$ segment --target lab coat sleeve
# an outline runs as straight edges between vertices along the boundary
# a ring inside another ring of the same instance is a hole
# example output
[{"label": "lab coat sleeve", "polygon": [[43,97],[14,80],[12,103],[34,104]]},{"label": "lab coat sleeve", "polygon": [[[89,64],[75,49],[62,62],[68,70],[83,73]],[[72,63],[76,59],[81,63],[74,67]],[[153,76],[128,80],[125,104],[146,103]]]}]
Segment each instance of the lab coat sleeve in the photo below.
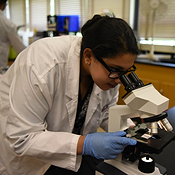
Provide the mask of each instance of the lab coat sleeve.
[{"label": "lab coat sleeve", "polygon": [[[40,76],[34,66],[27,66],[25,64],[17,67],[11,86],[10,91],[10,111],[7,123],[6,130],[7,137],[9,142],[10,146],[13,150],[17,156],[29,156],[34,157],[40,161],[57,166],[71,170],[77,171],[80,165],[81,161],[81,156],[77,156],[77,145],[79,136],[71,133],[65,132],[56,132],[48,131],[47,128],[46,116],[52,106],[52,98],[53,98],[55,89],[54,86],[55,81],[50,80],[50,84],[48,88],[48,83],[45,82],[44,78]],[[50,69],[48,78],[52,80],[55,74],[55,69],[58,69],[58,67]]]},{"label": "lab coat sleeve", "polygon": [[11,27],[8,31],[8,37],[10,41],[11,46],[13,46],[13,47],[17,53],[19,53],[26,48],[21,39],[17,33],[16,26],[12,24],[11,23]]}]

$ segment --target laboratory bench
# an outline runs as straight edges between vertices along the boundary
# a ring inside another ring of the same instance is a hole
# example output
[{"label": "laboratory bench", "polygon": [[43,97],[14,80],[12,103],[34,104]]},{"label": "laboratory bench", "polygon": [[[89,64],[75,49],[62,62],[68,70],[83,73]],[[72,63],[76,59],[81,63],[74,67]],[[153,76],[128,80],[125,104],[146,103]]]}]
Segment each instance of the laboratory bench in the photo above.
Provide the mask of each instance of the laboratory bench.
[{"label": "laboratory bench", "polygon": [[[146,58],[142,58],[140,57],[135,59],[135,65],[137,68],[136,73],[140,79],[144,82],[144,84],[152,83],[155,88],[163,95],[168,98],[169,98],[169,108],[175,106],[175,63],[168,63],[157,61],[150,60]],[[126,94],[126,90],[125,92],[123,85],[121,85],[120,91],[118,104],[124,104],[124,103],[121,97],[125,94]]]}]

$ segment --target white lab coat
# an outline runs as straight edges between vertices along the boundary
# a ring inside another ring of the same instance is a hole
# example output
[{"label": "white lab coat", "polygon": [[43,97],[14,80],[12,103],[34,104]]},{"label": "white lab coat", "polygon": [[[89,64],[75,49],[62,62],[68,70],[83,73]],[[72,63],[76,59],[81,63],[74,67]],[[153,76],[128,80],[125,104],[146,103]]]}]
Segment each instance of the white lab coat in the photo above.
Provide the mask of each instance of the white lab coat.
[{"label": "white lab coat", "polygon": [[[0,153],[0,174],[5,175],[42,175],[48,169],[51,164],[75,171],[77,171],[81,163],[81,155],[76,156],[77,143],[80,136],[71,133],[73,129],[75,120],[78,100],[78,96],[80,69],[80,51],[81,37],[71,36],[63,36],[61,37],[47,38],[39,40],[32,44],[19,54],[13,65],[9,69],[0,80]],[[90,99],[85,122],[81,132],[82,135],[95,132],[99,126],[107,130],[108,108],[116,104],[118,97],[118,93],[119,85],[116,87],[107,91],[103,91],[94,84]]]},{"label": "white lab coat", "polygon": [[6,67],[8,63],[9,47],[12,46],[14,46],[13,47],[17,53],[20,53],[25,47],[22,42],[20,38],[17,33],[16,28],[16,27],[10,20],[5,17],[2,10],[0,10],[0,67]]}]

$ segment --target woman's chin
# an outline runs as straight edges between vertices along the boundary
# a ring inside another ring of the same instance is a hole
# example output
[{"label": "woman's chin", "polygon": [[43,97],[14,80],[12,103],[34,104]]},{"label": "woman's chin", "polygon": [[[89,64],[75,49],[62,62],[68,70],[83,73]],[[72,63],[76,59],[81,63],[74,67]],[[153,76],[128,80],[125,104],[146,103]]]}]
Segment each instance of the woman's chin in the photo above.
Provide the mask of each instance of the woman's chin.
[{"label": "woman's chin", "polygon": [[100,87],[100,89],[103,89],[101,90],[106,91],[110,89],[111,88],[107,86],[105,87]]}]

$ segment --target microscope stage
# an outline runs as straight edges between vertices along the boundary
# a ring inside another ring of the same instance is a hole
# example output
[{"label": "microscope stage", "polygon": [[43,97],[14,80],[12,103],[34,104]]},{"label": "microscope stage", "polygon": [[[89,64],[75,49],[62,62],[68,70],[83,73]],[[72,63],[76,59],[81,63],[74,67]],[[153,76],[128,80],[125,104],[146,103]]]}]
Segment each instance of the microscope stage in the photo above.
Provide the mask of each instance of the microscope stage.
[{"label": "microscope stage", "polygon": [[140,150],[140,151],[144,153],[148,153],[152,154],[153,153],[157,154],[161,153],[164,148],[172,141],[175,140],[175,134],[170,132],[167,132],[161,129],[159,129],[157,135],[154,135],[147,139],[143,139],[146,140],[146,141],[141,140],[140,137],[141,139],[141,135],[140,133],[136,136],[132,138],[137,140],[137,146]]}]

